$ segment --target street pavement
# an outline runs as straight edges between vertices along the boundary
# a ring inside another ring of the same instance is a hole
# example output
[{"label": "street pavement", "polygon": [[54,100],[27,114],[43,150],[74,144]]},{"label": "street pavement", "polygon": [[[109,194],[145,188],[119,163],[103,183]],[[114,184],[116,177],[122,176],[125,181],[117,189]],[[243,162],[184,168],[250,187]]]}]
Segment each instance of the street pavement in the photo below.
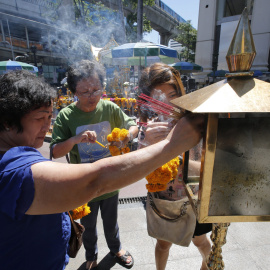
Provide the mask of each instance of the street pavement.
[{"label": "street pavement", "polygon": [[[141,198],[147,195],[145,187],[146,180],[143,179],[138,182],[121,190],[119,196],[121,202],[127,201],[119,205],[119,211],[118,220],[120,231],[120,236],[123,248],[127,250],[133,255],[135,263],[132,269],[137,270],[155,270],[155,260],[154,256],[155,240],[147,235],[145,206],[143,202],[138,202],[134,199],[123,200],[126,198]],[[226,270],[270,270],[270,258],[269,254],[270,246],[270,223],[266,222],[250,222],[248,223],[231,223],[228,230],[227,237],[227,242],[222,248],[223,262],[224,260]],[[189,247],[182,247],[174,245],[171,248],[166,270],[199,270],[201,265],[201,256],[195,246],[191,243]],[[125,269],[118,264],[110,254],[106,242],[104,235],[102,221],[99,215],[97,223],[99,256],[98,254],[98,270],[121,269]],[[85,270],[85,251],[83,245],[76,258],[71,259],[65,270]],[[48,143],[44,143],[43,147],[38,150],[46,157],[49,157]],[[60,162],[66,162],[65,158],[56,160]],[[209,232],[208,237],[211,237]]]}]

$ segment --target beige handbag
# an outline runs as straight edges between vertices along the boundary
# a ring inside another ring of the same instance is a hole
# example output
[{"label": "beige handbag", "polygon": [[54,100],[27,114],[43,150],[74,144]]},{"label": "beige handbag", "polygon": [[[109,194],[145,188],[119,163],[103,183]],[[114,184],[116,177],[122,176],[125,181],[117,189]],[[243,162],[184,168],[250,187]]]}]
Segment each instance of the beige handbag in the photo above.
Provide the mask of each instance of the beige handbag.
[{"label": "beige handbag", "polygon": [[170,242],[178,245],[188,247],[192,239],[194,232],[196,224],[196,217],[190,204],[188,198],[176,201],[170,201],[161,199],[154,197],[155,193],[148,192],[147,199],[146,207],[147,225],[148,234],[152,237],[158,239]]}]

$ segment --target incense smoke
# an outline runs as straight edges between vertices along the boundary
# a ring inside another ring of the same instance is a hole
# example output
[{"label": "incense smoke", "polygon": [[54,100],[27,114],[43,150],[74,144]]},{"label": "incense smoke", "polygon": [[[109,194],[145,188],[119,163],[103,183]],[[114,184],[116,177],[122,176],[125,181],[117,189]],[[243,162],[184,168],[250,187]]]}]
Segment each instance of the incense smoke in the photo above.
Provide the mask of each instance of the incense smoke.
[{"label": "incense smoke", "polygon": [[109,9],[92,4],[88,2],[84,2],[84,9],[80,6],[73,7],[72,2],[68,5],[64,0],[59,6],[52,11],[52,9],[43,10],[43,16],[48,24],[52,26],[51,30],[46,33],[43,33],[42,38],[42,42],[45,50],[54,53],[61,54],[63,58],[67,59],[69,64],[76,62],[83,59],[89,59],[93,58],[93,53],[91,49],[91,44],[96,47],[102,48],[106,45],[113,35],[116,40],[121,41],[123,33],[119,16],[116,12]]}]

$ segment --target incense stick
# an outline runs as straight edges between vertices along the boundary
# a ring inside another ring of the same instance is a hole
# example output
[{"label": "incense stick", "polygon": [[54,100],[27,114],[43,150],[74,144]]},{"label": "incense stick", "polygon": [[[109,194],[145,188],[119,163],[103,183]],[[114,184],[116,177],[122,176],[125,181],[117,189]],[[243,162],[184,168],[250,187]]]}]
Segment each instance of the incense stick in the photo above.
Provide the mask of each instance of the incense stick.
[{"label": "incense stick", "polygon": [[143,99],[151,102],[152,103],[162,106],[164,108],[173,109],[173,106],[170,105],[160,101],[144,94],[141,94],[139,97]]},{"label": "incense stick", "polygon": [[104,148],[106,148],[106,146],[105,146],[99,142],[97,141],[94,142],[96,143],[103,147]]},{"label": "incense stick", "polygon": [[155,99],[144,94],[142,94],[138,97],[144,100],[137,100],[137,105],[141,107],[145,107],[150,109],[159,114],[165,115],[171,117],[175,119],[180,119],[183,115],[183,113],[181,112],[176,111],[175,107]]},{"label": "incense stick", "polygon": [[147,122],[137,122],[138,125],[143,126],[147,126]]}]

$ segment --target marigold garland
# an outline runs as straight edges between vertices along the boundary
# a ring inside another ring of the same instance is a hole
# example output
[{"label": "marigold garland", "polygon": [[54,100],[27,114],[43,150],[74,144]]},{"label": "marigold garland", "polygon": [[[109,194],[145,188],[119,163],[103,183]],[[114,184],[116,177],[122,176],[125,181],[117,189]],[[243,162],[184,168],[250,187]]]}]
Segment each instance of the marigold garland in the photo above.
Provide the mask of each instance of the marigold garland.
[{"label": "marigold garland", "polygon": [[[129,133],[129,131],[125,129],[114,128],[112,132],[112,133],[107,136],[107,139],[109,143],[115,141],[117,142],[125,140]],[[109,146],[109,149],[112,156],[114,156],[127,153],[130,152],[130,148],[126,146],[121,148],[119,148],[116,146]]]},{"label": "marigold garland", "polygon": [[123,106],[121,107],[127,107],[125,108],[130,109],[132,106],[134,109],[134,111],[137,107],[137,100],[134,98],[121,98],[116,97],[112,98],[102,98],[105,100],[111,101],[118,105],[119,107]]},{"label": "marigold garland", "polygon": [[145,177],[147,178],[148,184],[146,184],[146,187],[149,192],[153,192],[162,191],[166,189],[167,185],[167,183],[176,178],[178,171],[179,164],[179,160],[178,156],[167,163],[158,168],[154,171]]},{"label": "marigold garland", "polygon": [[109,146],[109,150],[112,156],[116,156],[121,154],[121,150],[116,146]]},{"label": "marigold garland", "polygon": [[119,133],[119,140],[122,141],[129,135],[129,131],[125,129],[121,129]]},{"label": "marigold garland", "polygon": [[83,205],[74,209],[71,211],[71,215],[74,220],[79,219],[80,219],[85,216],[88,215],[91,211],[90,212],[90,208],[87,204],[87,203]]}]

